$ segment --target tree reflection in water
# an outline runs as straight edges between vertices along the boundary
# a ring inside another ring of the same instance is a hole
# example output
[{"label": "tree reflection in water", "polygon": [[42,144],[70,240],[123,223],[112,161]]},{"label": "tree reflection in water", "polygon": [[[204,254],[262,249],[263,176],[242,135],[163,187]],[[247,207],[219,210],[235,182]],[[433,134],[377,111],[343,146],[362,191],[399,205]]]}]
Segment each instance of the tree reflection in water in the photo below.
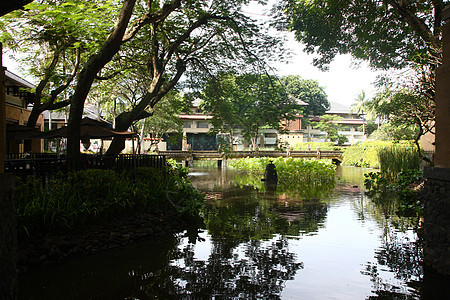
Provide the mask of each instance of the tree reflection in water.
[{"label": "tree reflection in water", "polygon": [[204,215],[206,227],[211,238],[212,248],[207,260],[201,260],[194,258],[195,246],[191,244],[186,245],[180,252],[175,264],[176,274],[171,276],[171,280],[174,284],[172,291],[175,295],[196,298],[206,298],[214,296],[226,299],[276,299],[280,297],[286,281],[293,279],[297,271],[303,267],[303,263],[297,261],[296,254],[289,251],[289,241],[285,236],[297,236],[307,233],[316,232],[325,219],[328,209],[326,204],[317,199],[305,201],[292,199],[283,191],[271,194],[269,190],[262,188],[258,189],[260,182],[248,177],[254,181],[240,182],[238,189],[231,187],[224,191],[211,193],[208,198],[209,202]]},{"label": "tree reflection in water", "polygon": [[204,299],[214,296],[226,299],[276,299],[280,297],[285,281],[293,278],[297,270],[301,269],[303,264],[296,262],[296,255],[288,251],[288,244],[286,239],[281,237],[267,245],[258,241],[249,241],[241,246],[246,250],[236,252],[234,247],[230,247],[228,240],[213,240],[212,250],[207,261],[198,260],[194,259],[192,247],[184,248],[183,255],[184,266],[176,276],[175,282],[179,283],[177,296],[189,296],[195,299]]},{"label": "tree reflection in water", "polygon": [[[364,211],[370,214],[383,230],[382,243],[381,247],[375,252],[376,263],[367,263],[364,270],[360,273],[370,276],[373,286],[374,293],[378,296],[373,296],[368,299],[419,299],[420,296],[417,291],[420,290],[420,286],[423,279],[423,268],[422,263],[423,259],[421,243],[417,236],[417,230],[412,232],[412,228],[418,229],[418,221],[417,216],[408,217],[401,217],[397,215],[399,204],[397,200],[391,197],[378,197],[364,202],[365,206]],[[394,279],[388,280],[389,276],[385,276],[386,271],[394,275]],[[407,286],[399,284],[401,282],[406,282]]]}]

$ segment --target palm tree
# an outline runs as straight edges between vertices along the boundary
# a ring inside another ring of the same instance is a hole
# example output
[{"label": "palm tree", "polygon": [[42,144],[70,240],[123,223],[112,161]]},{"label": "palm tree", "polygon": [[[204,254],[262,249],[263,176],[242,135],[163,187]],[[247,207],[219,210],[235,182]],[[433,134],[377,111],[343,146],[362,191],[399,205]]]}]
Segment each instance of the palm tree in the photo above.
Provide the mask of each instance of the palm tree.
[{"label": "palm tree", "polygon": [[366,99],[366,95],[364,90],[362,90],[355,100],[356,102],[351,105],[350,112],[355,112],[363,117],[363,134],[365,137],[365,113],[367,112],[368,108],[368,99]]}]

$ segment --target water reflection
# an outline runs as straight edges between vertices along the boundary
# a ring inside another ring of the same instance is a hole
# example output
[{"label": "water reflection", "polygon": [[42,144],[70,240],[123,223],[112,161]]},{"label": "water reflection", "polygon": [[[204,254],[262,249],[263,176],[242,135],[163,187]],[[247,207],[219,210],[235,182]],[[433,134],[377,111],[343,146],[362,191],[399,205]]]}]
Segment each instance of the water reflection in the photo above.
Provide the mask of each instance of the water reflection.
[{"label": "water reflection", "polygon": [[206,194],[207,208],[204,213],[205,221],[204,228],[195,228],[171,238],[160,239],[107,252],[41,271],[27,274],[20,279],[22,299],[287,299],[419,299],[422,292],[436,290],[434,280],[424,280],[421,247],[414,229],[414,220],[397,217],[395,203],[374,201],[365,196],[361,189],[363,169],[349,168],[338,169],[338,183],[316,189],[303,186],[291,187],[277,185],[275,189],[268,189],[260,179],[213,167],[194,169],[191,178],[195,185]]}]

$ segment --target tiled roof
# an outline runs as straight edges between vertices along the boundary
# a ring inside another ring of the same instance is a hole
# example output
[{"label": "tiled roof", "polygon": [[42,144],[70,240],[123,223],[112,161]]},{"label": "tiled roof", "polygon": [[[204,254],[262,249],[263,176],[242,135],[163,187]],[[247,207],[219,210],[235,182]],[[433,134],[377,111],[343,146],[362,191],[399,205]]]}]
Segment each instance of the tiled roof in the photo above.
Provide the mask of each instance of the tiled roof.
[{"label": "tiled roof", "polygon": [[329,100],[330,105],[330,109],[325,113],[345,114],[350,114],[350,107],[346,106],[336,102],[330,101]]}]

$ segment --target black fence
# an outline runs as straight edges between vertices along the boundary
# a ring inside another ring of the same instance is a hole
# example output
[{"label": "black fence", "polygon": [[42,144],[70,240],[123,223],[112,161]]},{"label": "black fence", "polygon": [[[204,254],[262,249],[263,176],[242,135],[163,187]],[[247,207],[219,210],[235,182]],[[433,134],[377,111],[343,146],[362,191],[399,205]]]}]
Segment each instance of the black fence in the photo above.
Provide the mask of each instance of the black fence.
[{"label": "black fence", "polygon": [[[67,172],[67,160],[65,156],[58,156],[55,154],[19,154],[17,155],[8,155],[8,159],[5,160],[5,173],[12,173],[19,177],[24,178],[29,175],[33,175],[41,179],[45,182],[59,172]],[[139,167],[147,167],[162,168],[167,164],[165,155],[140,155],[124,154],[119,156],[85,155],[81,155],[81,169],[110,169],[119,172],[126,170],[132,170]]]}]

